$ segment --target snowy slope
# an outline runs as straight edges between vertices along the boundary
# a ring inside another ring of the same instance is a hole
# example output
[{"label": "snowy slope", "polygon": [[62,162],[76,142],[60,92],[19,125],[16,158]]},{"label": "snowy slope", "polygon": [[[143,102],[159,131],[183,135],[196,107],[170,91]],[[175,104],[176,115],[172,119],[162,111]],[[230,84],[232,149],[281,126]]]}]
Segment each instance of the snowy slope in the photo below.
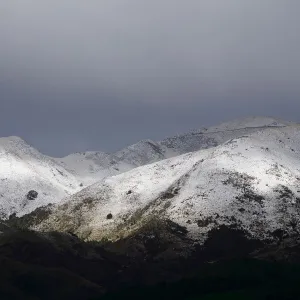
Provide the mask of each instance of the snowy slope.
[{"label": "snowy slope", "polygon": [[[113,155],[118,161],[122,161],[135,166],[140,166],[162,160],[166,158],[165,150],[160,145],[160,144],[151,140],[144,140],[132,145],[127,147],[113,154]],[[178,154],[174,151],[173,155],[175,156]]]},{"label": "snowy slope", "polygon": [[278,127],[278,128],[288,126],[293,124],[292,122],[288,122],[269,117],[249,117],[223,123],[217,126],[196,130],[169,138],[157,142],[149,140],[145,140],[130,146],[116,153],[112,154],[118,161],[122,161],[134,166],[141,166],[180,155],[186,153],[209,148],[215,147],[225,142],[230,139],[246,135],[259,130],[265,130],[269,128]]},{"label": "snowy slope", "polygon": [[[10,137],[6,138],[0,138],[0,209],[1,217],[5,217],[15,212],[24,214],[29,212],[40,206],[50,203],[56,203],[63,198],[80,190],[79,183],[75,177],[59,165],[55,163],[52,159],[42,154],[27,144],[21,139],[17,137]],[[26,196],[31,189],[39,193],[37,199],[29,200]]]},{"label": "snowy slope", "polygon": [[289,125],[293,125],[293,123],[284,121],[269,117],[247,117],[249,118],[239,119],[223,123],[219,125],[192,131],[186,134],[176,136],[159,142],[160,145],[175,153],[182,154],[189,152],[215,147],[225,142],[230,139],[249,134],[256,131],[276,127],[284,127]]},{"label": "snowy slope", "polygon": [[191,238],[200,241],[204,240],[209,230],[222,224],[228,225],[233,224],[259,239],[272,238],[277,229],[291,231],[299,230],[300,204],[300,125],[293,125],[287,127],[266,129],[238,138],[232,139],[218,147],[187,154],[135,169],[126,173],[106,179],[83,190],[66,200],[63,204],[53,208],[51,214],[34,228],[41,230],[49,230],[72,231],[85,239],[100,240],[104,238],[115,239],[127,236],[136,231],[153,217],[168,219],[186,227]]},{"label": "snowy slope", "polygon": [[55,161],[72,174],[82,183],[79,184],[83,187],[88,186],[106,177],[112,176],[132,169],[135,165],[130,165],[122,161],[118,162],[111,155],[101,152],[86,152],[82,153],[77,153],[69,155],[63,158],[56,158]]}]

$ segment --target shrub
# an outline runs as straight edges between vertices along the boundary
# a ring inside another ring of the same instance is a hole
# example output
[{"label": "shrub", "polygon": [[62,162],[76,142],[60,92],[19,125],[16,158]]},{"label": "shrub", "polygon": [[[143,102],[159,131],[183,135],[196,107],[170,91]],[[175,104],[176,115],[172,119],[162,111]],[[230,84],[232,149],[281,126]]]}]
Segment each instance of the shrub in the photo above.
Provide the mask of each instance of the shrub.
[{"label": "shrub", "polygon": [[37,198],[38,194],[39,193],[33,190],[31,190],[31,192],[30,190],[26,196],[28,200],[35,200]]}]

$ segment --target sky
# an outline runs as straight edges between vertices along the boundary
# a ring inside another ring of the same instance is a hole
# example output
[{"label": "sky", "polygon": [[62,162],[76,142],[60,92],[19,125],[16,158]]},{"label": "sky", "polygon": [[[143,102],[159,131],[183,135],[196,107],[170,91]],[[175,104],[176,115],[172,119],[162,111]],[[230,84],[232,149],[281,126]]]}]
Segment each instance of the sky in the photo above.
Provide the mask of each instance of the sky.
[{"label": "sky", "polygon": [[255,115],[275,116],[288,120],[300,121],[300,17],[300,2],[296,0],[110,0],[0,0],[0,136],[18,135],[46,154],[59,157],[74,152],[92,150],[113,152],[142,139],[158,140],[175,134],[237,118]]}]

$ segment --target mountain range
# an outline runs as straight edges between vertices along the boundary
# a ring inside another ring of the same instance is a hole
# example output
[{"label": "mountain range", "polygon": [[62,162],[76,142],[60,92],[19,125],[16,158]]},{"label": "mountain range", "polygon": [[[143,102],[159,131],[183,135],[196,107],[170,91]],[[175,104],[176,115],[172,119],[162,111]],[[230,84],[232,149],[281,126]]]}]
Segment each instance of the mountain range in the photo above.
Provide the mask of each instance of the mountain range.
[{"label": "mountain range", "polygon": [[[196,299],[191,296],[221,291],[220,298],[202,298],[207,299],[223,299],[225,289],[233,299],[273,299],[276,295],[284,300],[287,293],[298,295],[298,291],[292,283],[300,278],[300,268],[291,270],[289,263],[300,263],[299,249],[300,213],[300,124],[267,117],[251,117],[224,123],[217,126],[196,130],[159,141],[144,140],[111,154],[98,151],[71,154],[62,158],[55,158],[44,155],[18,137],[0,138],[0,267],[7,270],[0,277],[0,295],[7,299],[107,299],[119,299],[120,295],[136,299],[146,296],[165,299]],[[284,285],[281,290],[275,291],[271,283],[275,281]],[[262,281],[257,281],[257,272],[267,275]],[[275,280],[273,275],[268,277],[270,268],[278,274]],[[185,297],[188,284],[191,298]],[[115,298],[110,298],[110,292],[115,293]]]},{"label": "mountain range", "polygon": [[[1,167],[0,176],[0,213],[3,218],[15,213],[19,216],[28,213],[41,206],[58,203],[63,199],[78,192],[82,189],[101,180],[130,170],[138,167],[190,152],[215,147],[231,139],[271,127],[284,127],[293,123],[281,121],[271,118],[252,118],[225,123],[215,127],[204,128],[157,142],[149,140],[144,140],[112,154],[108,154],[101,152],[88,152],[71,154],[62,158],[53,158],[42,154],[18,137],[0,138],[0,163]],[[35,190],[37,194],[33,200],[29,200],[28,193]]]},{"label": "mountain range", "polygon": [[74,233],[83,239],[100,241],[104,239],[115,241],[137,233],[140,229],[153,220],[168,220],[186,229],[188,238],[200,244],[205,241],[210,231],[223,225],[228,226],[234,224],[237,228],[246,231],[248,236],[263,240],[272,240],[278,231],[293,234],[299,231],[300,195],[300,124],[281,127],[265,128],[246,134],[243,128],[243,134],[211,148],[191,152],[150,164],[135,168],[130,171],[118,175],[105,178],[98,182],[65,199],[60,203],[47,208],[47,216],[30,228],[45,231],[53,230]]}]

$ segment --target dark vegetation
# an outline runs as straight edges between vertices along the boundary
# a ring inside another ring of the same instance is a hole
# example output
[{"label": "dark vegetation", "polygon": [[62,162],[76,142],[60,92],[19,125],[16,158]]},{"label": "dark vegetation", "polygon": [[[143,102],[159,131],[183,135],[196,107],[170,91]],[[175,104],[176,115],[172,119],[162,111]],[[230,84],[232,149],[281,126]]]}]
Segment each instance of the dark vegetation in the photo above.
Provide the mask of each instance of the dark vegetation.
[{"label": "dark vegetation", "polygon": [[240,191],[241,193],[240,195],[236,197],[237,200],[243,203],[254,202],[258,203],[259,205],[263,205],[264,196],[257,194],[254,192],[252,185],[255,179],[255,178],[243,173],[233,172],[234,173],[230,173],[227,179],[223,181],[224,186],[225,185],[231,185]]},{"label": "dark vegetation", "polygon": [[107,216],[107,219],[112,219],[113,217],[113,216],[110,212]]},{"label": "dark vegetation", "polygon": [[21,217],[17,217],[15,213],[9,216],[9,219],[5,221],[6,224],[12,228],[23,229],[29,228],[40,223],[45,219],[51,214],[51,210],[50,209],[52,205],[50,203],[49,205],[44,207],[40,207],[36,209],[32,212]]},{"label": "dark vegetation", "polygon": [[89,243],[84,243],[74,236],[66,234],[51,233],[44,235],[29,231],[9,231],[0,235],[0,299],[90,299],[99,298],[105,291],[104,285],[107,289],[112,284],[119,271],[126,262],[124,257],[115,255],[106,251],[101,247],[97,245]]},{"label": "dark vegetation", "polygon": [[38,192],[34,190],[30,190],[27,194],[26,196],[28,200],[35,200],[38,196]]},{"label": "dark vegetation", "polygon": [[300,299],[299,293],[300,289],[299,283],[300,277],[300,266],[296,265],[270,262],[252,259],[245,259],[241,260],[232,260],[220,262],[213,264],[206,264],[193,276],[182,279],[176,282],[167,283],[163,283],[150,287],[141,286],[129,288],[118,292],[105,295],[103,299],[107,300],[114,299],[154,299],[203,300],[236,300],[285,299],[293,300]]},{"label": "dark vegetation", "polygon": [[292,199],[294,197],[294,193],[286,186],[283,185],[279,185],[277,189],[273,190],[279,194],[279,198],[282,199]]},{"label": "dark vegetation", "polygon": [[179,194],[180,189],[178,186],[177,188],[173,188],[169,190],[168,190],[164,193],[161,195],[161,199],[164,200],[173,198],[177,195]]},{"label": "dark vegetation", "polygon": [[205,227],[211,224],[212,223],[218,224],[217,223],[217,221],[211,216],[209,217],[207,217],[203,219],[197,220],[197,223],[198,227]]},{"label": "dark vegetation", "polygon": [[299,299],[300,261],[300,246],[296,239],[285,240],[281,232],[274,233],[274,237],[279,241],[279,245],[271,245],[249,238],[247,233],[234,226],[224,226],[211,230],[204,245],[198,247],[187,237],[187,229],[169,220],[151,220],[138,231],[126,238],[114,243],[108,242],[83,242],[75,234],[49,233],[39,233],[1,224],[0,245],[0,299],[84,299],[230,299]]}]

